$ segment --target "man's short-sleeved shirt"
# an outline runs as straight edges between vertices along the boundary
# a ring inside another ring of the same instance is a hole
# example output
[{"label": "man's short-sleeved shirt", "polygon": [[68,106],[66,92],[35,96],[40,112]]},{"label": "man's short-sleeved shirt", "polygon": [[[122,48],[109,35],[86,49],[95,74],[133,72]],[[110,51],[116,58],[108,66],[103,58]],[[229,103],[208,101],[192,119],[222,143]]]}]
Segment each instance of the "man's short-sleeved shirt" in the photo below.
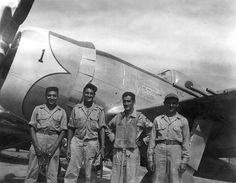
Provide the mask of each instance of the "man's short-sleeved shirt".
[{"label": "man's short-sleeved shirt", "polygon": [[172,140],[176,140],[180,142],[181,144],[183,141],[183,136],[182,129],[183,131],[183,126],[188,126],[188,122],[186,118],[181,115],[177,113],[176,115],[171,118],[169,118],[165,115],[161,115],[155,118],[153,124],[155,127],[157,132],[156,139],[157,140],[167,140],[165,139]]},{"label": "man's short-sleeved shirt", "polygon": [[181,144],[182,148],[182,162],[185,163],[189,160],[190,155],[189,154],[190,148],[189,139],[190,141],[189,133],[189,129],[188,120],[180,114],[176,113],[173,117],[168,117],[166,114],[158,116],[154,119],[153,126],[151,136],[149,143],[148,151],[147,152],[149,161],[153,161],[153,157],[154,149],[156,145],[156,141],[167,140],[172,140],[177,141]]},{"label": "man's short-sleeved shirt", "polygon": [[105,115],[104,111],[102,107],[94,103],[93,104],[90,108],[87,108],[83,105],[85,104],[77,104],[73,109],[71,113],[70,119],[68,125],[68,127],[74,128],[76,130],[75,131],[74,135],[78,138],[82,140],[98,139],[98,133],[101,128],[101,127],[106,126],[105,121]]},{"label": "man's short-sleeved shirt", "polygon": [[36,130],[36,131],[40,129],[47,129],[53,131],[59,132],[63,130],[67,130],[67,118],[65,110],[58,106],[56,106],[53,110],[49,110],[47,106],[44,104],[42,105],[36,106],[32,114],[31,119],[29,123],[29,125],[33,126]]},{"label": "man's short-sleeved shirt", "polygon": [[[147,119],[141,112],[138,112],[134,110],[130,115],[126,117],[124,112],[119,113],[110,121],[108,125],[109,127],[115,135],[116,136],[115,138],[114,147],[121,147],[122,148],[126,146],[135,147],[137,147],[136,142],[137,139],[144,129],[150,129],[147,131],[150,131],[152,127],[152,122]],[[133,128],[129,128],[130,125],[134,127]],[[123,126],[123,128],[119,128],[122,126]],[[124,142],[121,140],[122,138],[124,141]]]},{"label": "man's short-sleeved shirt", "polygon": [[152,128],[152,122],[145,116],[140,112],[138,112],[134,110],[128,117],[125,117],[125,113],[123,112],[117,114],[108,124],[112,131],[115,132],[115,130],[116,126],[120,123],[126,123],[130,121],[134,120],[138,117],[136,125],[137,125],[137,133],[138,133],[145,128]]}]

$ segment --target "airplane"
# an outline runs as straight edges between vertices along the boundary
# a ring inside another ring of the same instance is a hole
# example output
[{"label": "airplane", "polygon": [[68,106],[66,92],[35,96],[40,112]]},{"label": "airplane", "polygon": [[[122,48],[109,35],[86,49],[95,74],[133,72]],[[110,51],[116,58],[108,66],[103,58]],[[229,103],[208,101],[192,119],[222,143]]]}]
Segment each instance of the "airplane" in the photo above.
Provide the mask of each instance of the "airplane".
[{"label": "airplane", "polygon": [[[193,176],[197,176],[226,181],[235,181],[236,177],[234,175],[236,171],[235,167],[230,163],[230,159],[236,157],[236,137],[235,133],[236,127],[235,123],[236,115],[236,89],[226,89],[222,91],[214,91],[211,89],[203,87],[188,76],[176,70],[167,70],[159,74],[154,74],[140,68],[112,55],[97,49],[92,42],[88,42],[78,41],[51,31],[44,30],[39,28],[34,28],[18,31],[19,26],[24,22],[33,4],[34,0],[21,0],[13,15],[10,7],[6,6],[1,13],[0,26],[0,103],[0,122],[1,128],[0,139],[0,150],[12,147],[28,149],[30,144],[30,139],[28,123],[32,112],[35,106],[44,103],[44,92],[46,87],[54,85],[59,88],[59,97],[58,104],[66,110],[68,117],[73,106],[81,101],[84,86],[90,82],[98,86],[98,90],[96,94],[95,101],[104,107],[107,121],[123,109],[121,98],[124,91],[133,91],[136,95],[136,109],[142,112],[152,121],[155,117],[163,112],[163,101],[166,94],[172,92],[177,93],[180,99],[180,107],[179,112],[188,118],[191,131],[191,156],[187,171],[184,178],[184,182],[194,182]],[[146,155],[145,147],[141,147],[141,163],[145,167]],[[223,177],[219,173],[226,170],[229,173]],[[208,168],[215,169],[212,175]],[[110,145],[106,152],[110,152]]]}]

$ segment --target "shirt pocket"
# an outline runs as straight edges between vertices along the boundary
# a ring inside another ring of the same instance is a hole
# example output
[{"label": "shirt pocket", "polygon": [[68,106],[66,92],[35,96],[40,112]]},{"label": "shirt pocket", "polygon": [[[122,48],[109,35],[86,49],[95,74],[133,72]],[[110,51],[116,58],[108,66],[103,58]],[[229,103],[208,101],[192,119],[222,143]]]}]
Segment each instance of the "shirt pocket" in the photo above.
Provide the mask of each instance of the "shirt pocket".
[{"label": "shirt pocket", "polygon": [[49,122],[48,115],[42,112],[38,114],[37,117],[37,128],[44,128],[49,126]]},{"label": "shirt pocket", "polygon": [[52,120],[53,118],[53,123],[57,129],[60,128],[61,122],[61,116],[53,116]]},{"label": "shirt pocket", "polygon": [[84,124],[86,120],[86,116],[82,113],[83,112],[79,110],[77,111],[76,111],[74,116],[75,120],[74,118],[74,124],[75,128],[83,128]]},{"label": "shirt pocket", "polygon": [[181,127],[177,126],[174,126],[173,128],[174,134],[172,134],[178,138],[182,138],[182,131]]},{"label": "shirt pocket", "polygon": [[89,117],[91,129],[94,130],[98,130],[99,128],[99,124],[98,126],[99,120],[99,112],[96,111],[95,113],[95,111],[91,113]]},{"label": "shirt pocket", "polygon": [[167,126],[166,126],[163,124],[159,123],[156,129],[157,133],[156,134],[157,139],[159,137],[165,137],[166,135],[165,136],[166,132]]},{"label": "shirt pocket", "polygon": [[37,115],[37,119],[38,121],[43,120],[47,120],[48,119],[48,115],[44,113],[40,113]]}]

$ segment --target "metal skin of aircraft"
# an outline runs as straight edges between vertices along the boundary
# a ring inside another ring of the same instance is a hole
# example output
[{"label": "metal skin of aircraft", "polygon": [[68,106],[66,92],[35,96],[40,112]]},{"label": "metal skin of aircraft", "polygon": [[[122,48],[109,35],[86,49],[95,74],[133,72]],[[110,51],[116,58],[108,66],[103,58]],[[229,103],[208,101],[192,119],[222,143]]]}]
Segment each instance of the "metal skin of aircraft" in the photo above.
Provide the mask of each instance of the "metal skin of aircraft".
[{"label": "metal skin of aircraft", "polygon": [[[6,7],[1,15],[0,30],[0,105],[4,106],[0,110],[0,149],[12,147],[27,149],[29,148],[30,140],[28,122],[35,106],[44,103],[45,97],[44,92],[46,87],[51,86],[57,86],[59,89],[59,95],[58,104],[66,110],[68,117],[73,106],[80,102],[82,98],[83,87],[90,81],[98,87],[95,99],[96,102],[105,108],[107,122],[114,115],[123,110],[121,98],[124,91],[133,91],[136,95],[136,109],[142,112],[151,120],[163,112],[163,101],[166,94],[172,92],[177,93],[180,99],[180,105],[179,112],[188,118],[191,131],[191,158],[186,172],[184,178],[184,182],[194,182],[193,175],[215,179],[229,181],[236,180],[235,174],[236,168],[231,164],[222,160],[222,158],[232,158],[236,157],[236,137],[235,133],[236,127],[235,123],[236,117],[236,90],[213,91],[207,88],[204,88],[184,74],[174,70],[169,70],[157,75],[150,73],[107,53],[97,50],[93,44],[89,42],[82,42],[74,40],[51,31],[42,30],[37,28],[24,30],[17,33],[18,28],[23,22],[31,8],[34,0],[21,0],[13,15],[10,8]],[[146,155],[145,147],[141,147],[141,153],[142,165],[145,165]],[[229,175],[219,176],[223,171],[227,171]],[[109,145],[106,152],[109,152],[111,146]]]}]

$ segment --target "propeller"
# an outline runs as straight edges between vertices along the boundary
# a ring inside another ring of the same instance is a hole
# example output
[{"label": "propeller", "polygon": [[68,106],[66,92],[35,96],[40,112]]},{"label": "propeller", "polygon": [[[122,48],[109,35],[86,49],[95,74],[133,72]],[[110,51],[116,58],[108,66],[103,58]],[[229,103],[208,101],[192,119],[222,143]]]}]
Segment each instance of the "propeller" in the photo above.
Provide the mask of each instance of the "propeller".
[{"label": "propeller", "polygon": [[2,57],[7,54],[6,53],[6,52],[8,48],[8,44],[2,40],[3,35],[2,37],[2,35],[4,31],[4,28],[7,27],[8,23],[10,20],[12,16],[11,9],[10,7],[5,7],[3,10],[2,15],[0,21],[0,53]]},{"label": "propeller", "polygon": [[4,8],[1,19],[0,20],[0,69],[4,61],[4,57],[5,57],[8,51],[10,45],[14,39],[17,31],[18,31],[19,26],[23,23],[27,16],[33,4],[34,0],[21,0],[18,5],[13,15],[12,16],[11,8],[7,6],[7,7]]}]

